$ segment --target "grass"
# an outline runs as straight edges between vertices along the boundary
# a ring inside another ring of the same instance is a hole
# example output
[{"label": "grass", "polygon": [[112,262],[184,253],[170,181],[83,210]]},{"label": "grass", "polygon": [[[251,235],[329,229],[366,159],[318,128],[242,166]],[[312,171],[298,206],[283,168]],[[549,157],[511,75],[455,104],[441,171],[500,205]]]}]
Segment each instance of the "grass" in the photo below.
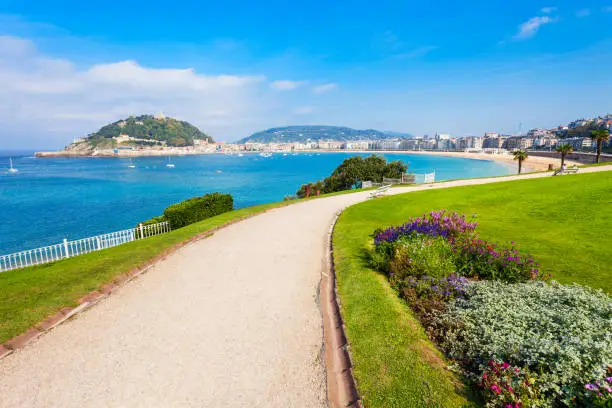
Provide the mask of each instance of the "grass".
[{"label": "grass", "polygon": [[604,172],[431,190],[386,197],[368,201],[348,208],[340,218],[334,233],[334,247],[339,293],[348,336],[355,365],[355,376],[366,405],[370,408],[382,407],[461,406],[469,401],[457,378],[445,369],[444,360],[428,340],[411,310],[396,295],[384,277],[368,268],[364,255],[374,229],[403,223],[410,217],[434,210],[447,209],[470,215],[477,214],[478,229],[482,238],[499,243],[518,242],[523,251],[531,253],[542,265],[542,269],[553,274],[553,278],[563,283],[575,282],[612,292],[611,272],[609,267],[610,241],[609,221],[612,198],[612,172]]}]

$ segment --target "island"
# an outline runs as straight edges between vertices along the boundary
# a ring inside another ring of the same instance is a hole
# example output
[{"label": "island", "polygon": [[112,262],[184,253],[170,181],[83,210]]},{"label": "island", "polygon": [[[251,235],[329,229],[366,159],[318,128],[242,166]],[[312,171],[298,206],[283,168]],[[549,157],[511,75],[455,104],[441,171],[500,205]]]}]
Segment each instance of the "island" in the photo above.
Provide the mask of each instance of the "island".
[{"label": "island", "polygon": [[84,157],[95,156],[104,157],[127,156],[160,156],[186,154],[197,154],[214,152],[216,148],[213,138],[203,132],[195,126],[187,122],[168,117],[162,114],[133,116],[105,125],[96,132],[75,141],[62,150],[53,152],[37,152],[36,157]]}]

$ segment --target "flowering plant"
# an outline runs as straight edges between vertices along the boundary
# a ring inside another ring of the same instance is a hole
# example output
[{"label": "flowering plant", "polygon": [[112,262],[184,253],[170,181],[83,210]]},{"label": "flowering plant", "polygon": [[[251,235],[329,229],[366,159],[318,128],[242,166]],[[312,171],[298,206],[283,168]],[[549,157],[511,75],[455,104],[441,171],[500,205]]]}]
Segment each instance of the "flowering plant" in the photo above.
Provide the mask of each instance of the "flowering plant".
[{"label": "flowering plant", "polygon": [[427,235],[433,237],[441,236],[447,239],[453,239],[461,235],[468,234],[474,231],[477,226],[477,222],[467,222],[465,215],[460,215],[455,212],[446,212],[446,210],[433,211],[420,217],[410,218],[408,222],[400,226],[389,228],[375,232],[374,242],[377,246],[383,243],[392,243],[403,237],[419,234]]},{"label": "flowering plant", "polygon": [[515,408],[543,406],[535,386],[536,380],[527,370],[512,366],[506,362],[498,362],[491,360],[481,376],[480,385],[483,391],[487,408]]},{"label": "flowering plant", "polygon": [[512,283],[529,280],[546,280],[545,276],[540,273],[539,264],[529,255],[521,254],[514,243],[509,247],[502,247],[474,237],[461,237],[453,242],[453,250],[458,273],[465,276],[479,277],[486,279],[500,280]]},{"label": "flowering plant", "polygon": [[408,279],[402,282],[404,288],[414,289],[417,296],[422,297],[436,297],[446,301],[457,298],[460,299],[464,299],[467,294],[467,287],[470,283],[464,278],[452,273],[452,275],[439,279],[428,276],[420,278],[411,277]]},{"label": "flowering plant", "polygon": [[612,407],[612,375],[602,380],[598,380],[585,384],[585,398],[591,406],[600,407]]}]

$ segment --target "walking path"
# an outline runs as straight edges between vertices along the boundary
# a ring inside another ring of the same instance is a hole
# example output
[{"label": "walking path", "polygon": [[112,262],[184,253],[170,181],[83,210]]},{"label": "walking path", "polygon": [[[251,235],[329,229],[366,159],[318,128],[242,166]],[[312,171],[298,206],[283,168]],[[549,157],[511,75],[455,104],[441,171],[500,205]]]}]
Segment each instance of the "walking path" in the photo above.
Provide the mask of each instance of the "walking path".
[{"label": "walking path", "polygon": [[[265,213],[220,230],[211,237],[183,248],[93,308],[50,332],[28,346],[0,361],[0,407],[326,407],[325,371],[322,361],[322,327],[317,295],[325,253],[325,238],[334,215],[344,207],[366,199],[367,191],[299,203]],[[496,182],[520,178],[548,177],[550,173],[510,177],[468,180],[392,189],[390,194],[435,188]],[[612,166],[584,168],[581,172],[612,170]]]}]

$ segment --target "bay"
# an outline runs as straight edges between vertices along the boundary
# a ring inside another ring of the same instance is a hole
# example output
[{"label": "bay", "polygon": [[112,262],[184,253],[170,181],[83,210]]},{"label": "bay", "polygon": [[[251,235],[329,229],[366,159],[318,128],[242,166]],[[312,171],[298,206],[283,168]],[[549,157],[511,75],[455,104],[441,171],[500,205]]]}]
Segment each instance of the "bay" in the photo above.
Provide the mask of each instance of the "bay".
[{"label": "bay", "polygon": [[[130,160],[121,158],[34,158],[31,152],[11,153],[15,167],[20,171],[16,175],[8,174],[9,158],[8,153],[0,153],[0,255],[61,242],[65,238],[71,240],[128,228],[161,213],[169,205],[193,197],[216,191],[233,194],[236,208],[283,200],[284,196],[294,194],[301,184],[326,177],[347,157],[366,154],[344,153],[299,154],[295,155],[276,153],[268,159],[255,154],[235,155],[216,154],[172,157],[173,168],[166,167],[168,159],[164,157],[143,157],[134,159],[135,169],[128,168]],[[416,173],[436,172],[436,180],[442,180],[502,175],[515,172],[509,165],[498,162],[459,158],[403,154],[383,154],[389,160],[401,160],[409,165],[409,171]]]}]

